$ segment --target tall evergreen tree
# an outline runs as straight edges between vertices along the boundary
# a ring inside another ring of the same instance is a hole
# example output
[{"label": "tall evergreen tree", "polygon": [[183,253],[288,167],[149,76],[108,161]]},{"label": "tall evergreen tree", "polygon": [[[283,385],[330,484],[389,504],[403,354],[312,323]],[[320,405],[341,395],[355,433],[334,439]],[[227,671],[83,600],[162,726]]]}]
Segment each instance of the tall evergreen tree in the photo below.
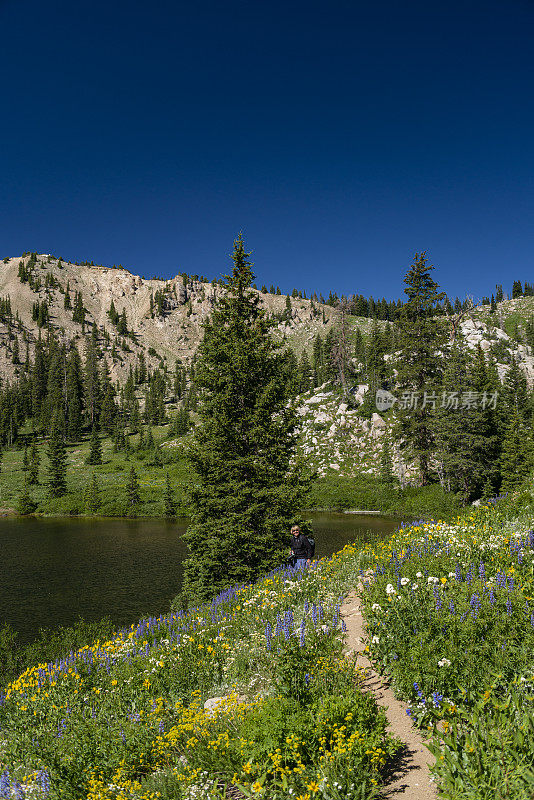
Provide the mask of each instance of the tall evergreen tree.
[{"label": "tall evergreen tree", "polygon": [[39,332],[39,337],[36,343],[35,350],[34,363],[31,373],[32,395],[32,412],[35,419],[39,419],[43,402],[46,396],[47,382],[47,363],[44,345]]},{"label": "tall evergreen tree", "polygon": [[80,438],[83,420],[83,377],[81,359],[78,351],[75,345],[71,343],[71,348],[67,362],[66,387],[67,425],[67,436],[69,440],[76,441]]},{"label": "tall evergreen tree", "polygon": [[113,387],[110,382],[105,391],[100,414],[100,428],[111,436],[115,428],[118,410],[115,400],[115,395]]},{"label": "tall evergreen tree", "polygon": [[516,488],[525,480],[532,468],[530,441],[527,428],[519,412],[515,410],[512,414],[506,429],[502,447],[502,478],[501,492],[509,492]]},{"label": "tall evergreen tree", "polygon": [[403,445],[408,447],[418,461],[422,485],[428,484],[431,479],[431,457],[434,446],[433,409],[431,405],[424,402],[425,396],[434,393],[439,389],[442,359],[440,355],[446,340],[445,329],[442,316],[436,317],[436,306],[445,296],[431,276],[432,267],[428,262],[426,252],[415,254],[414,261],[405,278],[407,300],[404,304],[398,322],[398,348],[400,355],[397,361],[397,385],[407,400],[406,407],[399,403],[399,423],[397,430]]},{"label": "tall evergreen tree", "polygon": [[169,474],[167,471],[166,476],[164,499],[164,513],[166,517],[171,518],[176,516],[177,506],[173,489],[171,483]]},{"label": "tall evergreen tree", "polygon": [[85,397],[88,419],[91,426],[97,426],[99,421],[101,402],[101,384],[98,352],[92,337],[87,337],[86,341],[85,356],[84,385]]},{"label": "tall evergreen tree", "polygon": [[270,335],[272,324],[260,307],[258,294],[249,289],[254,278],[249,258],[241,236],[234,242],[232,275],[226,276],[226,292],[219,300],[206,324],[194,381],[203,392],[199,412],[201,421],[190,457],[198,481],[191,489],[191,524],[185,534],[188,550],[184,578],[184,596],[201,600],[234,583],[250,580],[276,565],[282,557],[288,528],[297,508],[303,507],[305,482],[298,462],[292,464],[296,443],[296,414],[287,404],[288,394],[283,358]]},{"label": "tall evergreen tree", "polygon": [[85,464],[92,465],[98,465],[102,464],[102,448],[100,438],[96,426],[93,426],[90,442],[90,450]]},{"label": "tall evergreen tree", "polygon": [[135,514],[138,506],[141,501],[140,488],[137,474],[133,465],[130,469],[126,486],[127,515],[131,516]]},{"label": "tall evergreen tree", "polygon": [[66,478],[67,468],[67,461],[64,438],[64,421],[60,413],[56,413],[54,416],[50,433],[47,455],[48,455],[49,466],[48,485],[51,497],[59,497],[65,494],[67,490]]},{"label": "tall evergreen tree", "polygon": [[97,514],[102,504],[99,484],[95,473],[93,472],[91,481],[87,486],[84,495],[86,510],[92,514]]},{"label": "tall evergreen tree", "polygon": [[35,439],[33,438],[32,443],[30,450],[30,454],[28,476],[28,483],[31,485],[37,485],[39,482],[39,473],[40,459],[39,452],[36,445]]},{"label": "tall evergreen tree", "polygon": [[171,434],[174,436],[183,436],[189,431],[190,425],[190,420],[189,413],[186,408],[182,407],[176,411],[173,423],[171,427]]}]

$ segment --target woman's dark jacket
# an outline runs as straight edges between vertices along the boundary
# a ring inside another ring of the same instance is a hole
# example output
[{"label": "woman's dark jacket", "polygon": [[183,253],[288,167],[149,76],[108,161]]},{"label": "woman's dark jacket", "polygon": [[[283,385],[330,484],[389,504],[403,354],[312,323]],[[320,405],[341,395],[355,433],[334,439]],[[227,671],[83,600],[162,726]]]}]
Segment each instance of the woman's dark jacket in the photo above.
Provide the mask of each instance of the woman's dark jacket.
[{"label": "woman's dark jacket", "polygon": [[304,558],[308,560],[312,558],[312,547],[309,542],[307,537],[302,532],[296,537],[291,534],[291,549],[295,558],[300,559]]}]

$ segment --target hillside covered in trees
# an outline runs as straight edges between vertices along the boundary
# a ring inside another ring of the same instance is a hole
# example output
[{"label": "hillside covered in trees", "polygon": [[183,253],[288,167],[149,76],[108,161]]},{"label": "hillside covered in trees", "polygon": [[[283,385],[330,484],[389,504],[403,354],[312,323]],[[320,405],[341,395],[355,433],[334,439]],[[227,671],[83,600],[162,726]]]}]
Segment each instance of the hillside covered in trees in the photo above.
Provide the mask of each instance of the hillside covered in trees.
[{"label": "hillside covered in trees", "polygon": [[[71,263],[51,256],[30,253],[0,262],[0,444],[4,452],[3,505],[78,513],[136,513],[173,513],[184,508],[180,490],[184,447],[202,401],[195,378],[196,354],[206,323],[225,291],[221,281],[181,273],[171,280],[140,278],[123,269]],[[531,284],[514,281],[509,297],[499,285],[483,305],[448,298],[436,291],[424,313],[427,322],[421,341],[434,341],[434,361],[419,389],[437,396],[458,392],[461,414],[444,407],[427,416],[425,467],[421,461],[421,442],[414,447],[415,432],[403,424],[402,390],[413,392],[414,376],[406,373],[420,310],[409,320],[409,301],[376,301],[358,294],[340,298],[332,292],[328,298],[298,290],[283,296],[278,287],[252,288],[283,354],[283,381],[300,411],[300,451],[321,482],[359,477],[402,489],[411,484],[434,483],[468,501],[506,489],[531,464],[534,368],[534,301]],[[138,475],[151,468],[160,503],[147,509],[135,486]],[[495,408],[461,408],[467,392],[500,396]],[[398,402],[389,410],[376,409],[376,390],[394,392]],[[122,499],[107,507],[98,494],[115,485],[114,477],[122,488]],[[439,327],[444,332],[440,339],[432,339]]]}]

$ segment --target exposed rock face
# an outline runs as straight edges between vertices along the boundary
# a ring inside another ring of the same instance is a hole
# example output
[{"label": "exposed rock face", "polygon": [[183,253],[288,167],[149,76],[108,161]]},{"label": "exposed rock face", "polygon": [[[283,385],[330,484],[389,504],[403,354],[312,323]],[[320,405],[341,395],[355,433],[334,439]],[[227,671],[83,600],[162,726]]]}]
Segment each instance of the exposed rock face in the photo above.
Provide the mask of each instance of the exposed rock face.
[{"label": "exposed rock face", "polygon": [[[65,290],[68,282],[70,298],[73,302],[75,292],[81,292],[86,313],[86,333],[95,323],[101,334],[104,328],[111,334],[110,347],[104,347],[113,380],[126,381],[130,366],[135,367],[139,354],[143,353],[148,365],[154,368],[165,358],[171,371],[177,358],[188,365],[201,340],[204,320],[208,316],[219,293],[223,291],[220,286],[189,279],[185,285],[181,274],[166,281],[155,279],[146,280],[123,269],[76,265],[45,255],[37,256],[37,261],[31,268],[34,288],[27,282],[21,282],[18,274],[20,261],[28,269],[30,255],[0,260],[0,297],[10,296],[13,315],[18,314],[29,342],[31,356],[40,329],[32,318],[32,304],[46,300],[49,304],[50,324],[67,337],[83,342],[82,326],[72,321],[72,309],[64,309]],[[323,334],[334,323],[335,314],[332,308],[316,304],[314,313],[311,301],[292,298],[292,317],[284,326],[284,335],[295,342],[299,351],[310,344],[312,338],[320,330]],[[1,346],[10,342],[7,326],[0,321],[0,374],[10,379],[17,376],[19,369],[12,362],[10,348]],[[135,339],[125,338],[129,351],[120,349],[121,339],[109,318],[111,301],[119,315],[125,310],[129,330],[134,332]],[[263,307],[270,313],[282,313],[285,309],[286,296],[258,292]],[[159,292],[164,292],[163,313],[158,315],[154,302],[151,313],[151,300]],[[21,360],[26,356],[22,345],[22,333],[18,331]],[[112,361],[111,350],[114,339],[119,357]]]}]

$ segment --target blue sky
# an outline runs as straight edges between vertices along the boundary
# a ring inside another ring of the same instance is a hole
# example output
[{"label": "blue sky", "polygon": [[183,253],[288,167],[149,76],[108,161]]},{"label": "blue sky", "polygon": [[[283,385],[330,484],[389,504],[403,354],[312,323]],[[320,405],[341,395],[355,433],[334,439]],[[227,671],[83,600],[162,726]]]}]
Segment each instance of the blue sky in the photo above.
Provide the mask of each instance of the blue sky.
[{"label": "blue sky", "polygon": [[32,250],[106,264],[121,263],[138,274],[168,277],[182,271],[215,277],[229,270],[232,241],[241,229],[253,254],[258,283],[313,291],[363,294],[396,299],[403,293],[403,278],[415,251],[426,249],[436,267],[435,278],[450,295],[482,297],[501,281],[509,291],[513,280],[534,280],[534,3],[529,0],[474,2],[346,1],[310,2],[181,2],[0,0],[1,59],[0,190],[0,257]]}]

